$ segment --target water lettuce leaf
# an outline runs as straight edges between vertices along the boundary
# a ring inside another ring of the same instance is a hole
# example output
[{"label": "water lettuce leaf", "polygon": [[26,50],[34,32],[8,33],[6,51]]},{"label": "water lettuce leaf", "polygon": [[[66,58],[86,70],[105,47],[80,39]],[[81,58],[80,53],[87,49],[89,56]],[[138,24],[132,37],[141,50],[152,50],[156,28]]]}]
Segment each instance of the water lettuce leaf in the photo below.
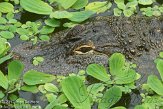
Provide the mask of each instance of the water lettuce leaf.
[{"label": "water lettuce leaf", "polygon": [[118,74],[120,75],[116,75],[114,79],[115,83],[118,84],[126,84],[131,83],[135,81],[137,77],[137,75],[135,71],[135,70],[130,69],[128,70],[124,70],[120,73]]},{"label": "water lettuce leaf", "polygon": [[64,18],[68,18],[72,17],[72,14],[70,12],[66,11],[56,11],[50,14],[51,19],[52,18],[60,19]]},{"label": "water lettuce leaf", "polygon": [[9,81],[14,80],[16,80],[17,81],[20,77],[24,69],[24,66],[21,61],[15,60],[11,62],[10,62],[8,66],[8,79]]},{"label": "water lettuce leaf", "polygon": [[81,11],[79,12],[72,12],[72,17],[68,18],[70,20],[76,22],[80,22],[84,21],[89,18],[94,14],[96,13],[92,11]]},{"label": "water lettuce leaf", "polygon": [[108,75],[107,72],[104,66],[97,64],[91,64],[89,65],[88,66],[86,70],[87,74],[97,79],[106,83],[109,83],[111,81],[109,73]]},{"label": "water lettuce leaf", "polygon": [[0,86],[4,88],[5,89],[7,89],[9,85],[8,84],[8,80],[6,76],[0,71]]},{"label": "water lettuce leaf", "polygon": [[161,77],[161,78],[163,82],[163,60],[159,60],[156,65],[157,68]]},{"label": "water lettuce leaf", "polygon": [[115,53],[109,58],[109,62],[110,72],[112,76],[115,76],[120,74],[125,64],[125,59],[124,55],[123,55],[120,53]]},{"label": "water lettuce leaf", "polygon": [[109,1],[109,3],[105,1],[106,2],[92,2],[88,4],[85,8],[85,10],[88,10],[93,11],[97,13],[101,13],[104,12],[109,9],[112,5]]},{"label": "water lettuce leaf", "polygon": [[59,27],[60,25],[60,21],[57,20],[53,18],[54,19],[49,19],[45,20],[45,24],[52,27]]},{"label": "water lettuce leaf", "polygon": [[89,96],[87,92],[86,87],[83,81],[77,76],[70,76],[61,81],[61,85],[63,92],[66,96],[68,99],[76,109],[91,109],[90,101],[89,100]]},{"label": "water lettuce leaf", "polygon": [[67,9],[74,5],[77,1],[78,0],[57,0],[56,2],[60,4],[64,9]]},{"label": "water lettuce leaf", "polygon": [[163,96],[163,86],[162,82],[158,79],[158,77],[154,75],[150,75],[148,78],[147,83],[151,89],[157,93],[158,94],[162,96]]},{"label": "water lettuce leaf", "polygon": [[38,14],[46,15],[50,15],[51,12],[52,14],[52,10],[53,8],[49,5],[41,0],[20,0],[20,3],[21,7],[27,11]]},{"label": "water lettuce leaf", "polygon": [[86,6],[88,2],[88,0],[77,0],[73,6],[71,7],[74,9],[80,9]]},{"label": "water lettuce leaf", "polygon": [[11,3],[5,2],[1,2],[0,5],[0,12],[4,13],[13,12],[14,12],[14,7]]},{"label": "water lettuce leaf", "polygon": [[31,71],[26,72],[23,77],[23,81],[28,85],[33,85],[46,83],[51,82],[55,79],[55,76],[48,74],[47,74],[33,70],[29,70]]},{"label": "water lettuce leaf", "polygon": [[151,5],[153,2],[153,0],[138,0],[138,3],[144,5]]},{"label": "water lettuce leaf", "polygon": [[98,106],[98,109],[108,109],[109,108],[121,99],[122,93],[122,92],[119,87],[115,86],[114,86],[110,88],[104,93],[104,94],[101,101]]},{"label": "water lettuce leaf", "polygon": [[6,39],[11,39],[15,36],[14,35],[12,32],[8,31],[1,31],[0,34],[0,36]]}]

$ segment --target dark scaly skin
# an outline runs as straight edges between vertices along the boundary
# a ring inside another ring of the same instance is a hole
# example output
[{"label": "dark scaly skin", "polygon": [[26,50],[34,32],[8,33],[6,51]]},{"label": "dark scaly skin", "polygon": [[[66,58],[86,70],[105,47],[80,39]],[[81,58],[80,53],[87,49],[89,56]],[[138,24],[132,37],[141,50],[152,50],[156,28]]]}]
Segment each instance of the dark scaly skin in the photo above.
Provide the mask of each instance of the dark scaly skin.
[{"label": "dark scaly skin", "polygon": [[[108,57],[115,52],[120,52],[124,54],[129,60],[138,64],[138,71],[142,73],[151,73],[151,72],[155,73],[156,69],[154,67],[153,61],[156,57],[159,51],[163,50],[163,18],[151,18],[139,17],[135,16],[130,18],[118,17],[97,17],[83,24],[70,29],[59,32],[52,35],[53,36],[50,42],[46,43],[40,43],[35,46],[28,42],[19,45],[12,50],[18,55],[20,55],[20,59],[25,63],[26,69],[25,70],[31,69],[35,69],[41,71],[49,73],[58,74],[65,74],[73,72],[77,73],[79,69],[85,69],[88,64],[93,63],[101,63],[108,67]],[[32,66],[32,58],[36,56],[43,56],[46,60],[38,66]]]},{"label": "dark scaly skin", "polygon": [[[110,55],[116,52],[120,52],[124,54],[128,60],[137,64],[137,71],[143,76],[138,80],[137,85],[139,88],[139,84],[146,82],[147,76],[150,74],[158,74],[158,72],[153,61],[157,57],[159,52],[163,50],[163,17],[157,18],[151,18],[139,17],[135,16],[130,18],[116,17],[98,17],[91,20],[81,25],[75,27],[71,29],[66,30],[53,34],[50,42],[46,43],[40,43],[35,46],[28,42],[26,42],[15,47],[14,46],[13,52],[15,52],[15,56],[20,58],[26,66],[25,71],[32,69],[48,73],[57,74],[66,74],[74,72],[75,73],[81,69],[85,69],[89,63],[99,63],[104,64],[108,69],[108,59]],[[141,99],[140,94],[132,93],[127,99],[122,101],[123,105],[127,100],[128,102],[125,107],[129,107],[133,109],[133,105],[141,103]],[[32,66],[32,59],[36,56],[43,56],[46,60],[38,66]]]}]

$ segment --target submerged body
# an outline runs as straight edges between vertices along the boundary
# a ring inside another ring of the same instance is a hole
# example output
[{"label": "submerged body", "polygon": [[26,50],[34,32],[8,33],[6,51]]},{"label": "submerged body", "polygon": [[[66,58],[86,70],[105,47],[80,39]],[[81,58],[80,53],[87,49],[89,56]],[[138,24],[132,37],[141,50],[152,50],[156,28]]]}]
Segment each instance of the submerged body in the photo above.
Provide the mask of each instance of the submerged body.
[{"label": "submerged body", "polygon": [[[160,51],[163,50],[163,18],[152,18],[136,17],[137,16],[129,18],[121,17],[97,17],[81,25],[79,25],[71,29],[66,30],[53,34],[50,42],[46,43],[40,43],[34,46],[30,42],[26,42],[17,46],[13,48],[13,51],[20,56],[20,58],[26,66],[25,70],[33,69],[44,72],[48,73],[59,74],[65,74],[74,72],[75,73],[81,69],[85,69],[88,64],[93,63],[101,63],[108,67],[108,60],[109,56],[115,52],[120,52],[124,54],[129,60],[138,64],[138,71],[142,74],[155,73],[156,70],[153,61],[157,56]],[[36,56],[42,56],[45,58],[44,62],[37,66],[32,65],[32,59]]]}]

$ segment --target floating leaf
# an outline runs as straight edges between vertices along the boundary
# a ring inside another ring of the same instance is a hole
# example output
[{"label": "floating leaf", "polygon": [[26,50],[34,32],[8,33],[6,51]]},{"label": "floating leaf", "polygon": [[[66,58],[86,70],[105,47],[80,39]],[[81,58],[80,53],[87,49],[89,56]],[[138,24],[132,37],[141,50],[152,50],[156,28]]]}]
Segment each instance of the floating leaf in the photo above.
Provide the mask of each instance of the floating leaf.
[{"label": "floating leaf", "polygon": [[40,34],[48,34],[53,32],[55,28],[48,26],[43,26],[41,30],[40,29]]},{"label": "floating leaf", "polygon": [[14,80],[18,80],[20,77],[24,69],[24,65],[19,61],[17,60],[13,60],[15,61],[10,62],[8,66],[8,77],[9,81]]},{"label": "floating leaf", "polygon": [[6,18],[9,20],[14,18],[14,13],[10,12],[8,14],[7,12]]},{"label": "floating leaf", "polygon": [[88,10],[93,11],[97,13],[105,12],[105,11],[111,7],[111,3],[109,1],[109,3],[105,1],[106,2],[93,2],[88,4],[85,8],[85,10]]},{"label": "floating leaf", "polygon": [[111,79],[110,81],[110,76],[111,75],[107,74],[107,72],[104,66],[97,64],[90,64],[87,68],[86,70],[87,74],[97,79],[107,83],[110,83]]},{"label": "floating leaf", "polygon": [[77,1],[78,0],[58,0],[55,2],[57,2],[65,9],[67,9],[74,5]]},{"label": "floating leaf", "polygon": [[57,20],[53,18],[54,19],[49,19],[45,20],[45,24],[52,27],[59,27],[60,25],[60,21]]},{"label": "floating leaf", "polygon": [[22,28],[19,28],[15,31],[20,35],[28,35],[29,33],[30,32],[26,29]]},{"label": "floating leaf", "polygon": [[131,69],[127,70],[125,70],[120,73],[118,74],[120,75],[116,75],[114,79],[115,83],[118,84],[126,84],[134,82],[136,79],[137,75],[135,71]]},{"label": "floating leaf", "polygon": [[0,99],[2,99],[5,95],[1,90],[0,93]]},{"label": "floating leaf", "polygon": [[21,90],[34,93],[38,93],[39,91],[37,87],[38,86],[32,86],[26,85],[22,87],[21,86]]},{"label": "floating leaf", "polygon": [[66,27],[71,28],[76,26],[77,25],[79,24],[77,23],[70,22],[68,23],[64,23],[63,26]]},{"label": "floating leaf", "polygon": [[160,52],[159,55],[162,59],[163,57],[163,52]]},{"label": "floating leaf", "polygon": [[1,64],[6,61],[12,58],[12,54],[10,54],[5,56],[1,58],[0,59],[0,64]]},{"label": "floating leaf", "polygon": [[109,108],[121,99],[122,93],[122,92],[119,87],[115,86],[114,86],[110,88],[104,93],[104,96],[103,96],[101,101],[98,106],[98,109],[108,109]]},{"label": "floating leaf", "polygon": [[49,15],[53,12],[52,11],[53,8],[49,5],[41,0],[20,0],[20,4],[22,8],[23,8],[27,11],[38,14]]},{"label": "floating leaf", "polygon": [[15,31],[16,33],[17,27],[14,25],[10,25],[9,27],[9,31],[14,33]]},{"label": "floating leaf", "polygon": [[130,9],[125,9],[123,12],[126,17],[129,17],[135,13]]},{"label": "floating leaf", "polygon": [[57,100],[57,96],[52,93],[48,93],[45,95],[48,101],[49,102],[53,102],[55,100],[56,101]]},{"label": "floating leaf", "polygon": [[80,9],[86,6],[88,2],[88,0],[77,0],[73,6],[71,7],[74,9]]},{"label": "floating leaf", "polygon": [[162,80],[163,82],[163,60],[160,60],[158,61],[156,66],[158,70]]},{"label": "floating leaf", "polygon": [[136,8],[137,4],[138,6],[138,1],[137,0],[133,0],[133,1],[127,3],[126,6],[126,7],[135,8]]},{"label": "floating leaf", "polygon": [[7,31],[1,31],[0,34],[0,36],[6,39],[12,39],[14,36],[15,35],[11,32]]},{"label": "floating leaf", "polygon": [[1,17],[0,18],[0,24],[6,24],[7,22],[7,20],[5,18]]},{"label": "floating leaf", "polygon": [[72,16],[72,14],[70,12],[66,11],[56,11],[52,13],[51,12],[50,17],[53,18],[59,19],[66,18],[71,18]]},{"label": "floating leaf", "polygon": [[69,17],[68,19],[75,22],[80,22],[84,21],[93,15],[95,13],[92,11],[81,11],[79,12],[72,12],[72,17]]},{"label": "floating leaf", "polygon": [[153,2],[153,0],[138,0],[138,3],[144,5],[151,5]]},{"label": "floating leaf", "polygon": [[157,10],[155,10],[154,12],[153,10],[153,15],[156,16],[161,16],[161,12]]},{"label": "floating leaf", "polygon": [[29,37],[26,35],[21,35],[20,38],[21,40],[25,41],[29,40]]},{"label": "floating leaf", "polygon": [[126,5],[124,4],[124,0],[114,0],[114,1],[117,5],[118,8],[124,10],[126,9]]},{"label": "floating leaf", "polygon": [[46,83],[44,86],[44,87],[48,92],[52,92],[55,93],[59,91],[59,90],[54,84],[50,83]]},{"label": "floating leaf", "polygon": [[66,98],[65,94],[61,94],[58,98],[57,101],[61,104],[66,103],[64,102],[68,101],[67,96]]},{"label": "floating leaf", "polygon": [[154,75],[150,75],[148,78],[147,83],[151,89],[157,93],[158,94],[163,96],[163,86],[162,82],[158,79],[158,77]]},{"label": "floating leaf", "polygon": [[121,16],[122,12],[123,11],[117,8],[114,8],[114,15],[117,16]]},{"label": "floating leaf", "polygon": [[134,109],[149,109],[143,105],[137,105],[137,107],[136,105]]},{"label": "floating leaf", "polygon": [[36,66],[40,64],[40,63],[44,61],[44,58],[40,56],[36,56],[38,57],[34,57],[33,60],[33,64]]},{"label": "floating leaf", "polygon": [[118,75],[122,72],[121,71],[125,64],[125,59],[124,55],[123,55],[120,53],[114,53],[109,59],[109,63],[110,71],[111,75],[116,76],[114,75]]},{"label": "floating leaf", "polygon": [[87,92],[88,90],[89,94],[92,94],[97,95],[98,93],[103,91],[105,87],[104,84],[100,83],[94,83],[96,84],[92,84],[87,87]]},{"label": "floating leaf", "polygon": [[51,38],[47,35],[42,35],[38,37],[43,41],[49,41],[50,39]]},{"label": "floating leaf", "polygon": [[55,79],[55,76],[48,74],[47,74],[33,70],[29,70],[31,71],[26,72],[23,77],[23,81],[28,85],[33,85],[46,83],[51,82]]},{"label": "floating leaf", "polygon": [[8,87],[8,80],[6,76],[0,71],[0,86],[4,88],[5,89],[9,88]]},{"label": "floating leaf", "polygon": [[83,82],[78,76],[72,76],[68,77],[61,81],[61,83],[62,89],[64,93],[69,100],[75,108],[80,109],[91,109],[91,107],[88,94],[86,90],[85,84]]},{"label": "floating leaf", "polygon": [[0,12],[4,13],[13,12],[14,12],[14,7],[11,3],[5,2],[1,2],[0,5]]}]

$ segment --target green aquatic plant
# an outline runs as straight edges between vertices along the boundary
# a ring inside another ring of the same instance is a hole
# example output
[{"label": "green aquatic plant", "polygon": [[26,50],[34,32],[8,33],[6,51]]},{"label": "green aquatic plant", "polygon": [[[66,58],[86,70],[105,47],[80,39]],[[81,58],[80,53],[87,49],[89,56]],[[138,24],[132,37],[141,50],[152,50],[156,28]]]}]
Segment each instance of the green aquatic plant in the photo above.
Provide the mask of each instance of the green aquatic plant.
[{"label": "green aquatic plant", "polygon": [[[94,103],[98,103],[98,109],[109,109],[107,108],[116,109],[127,109],[121,106],[117,107],[113,106],[121,99],[123,94],[129,93],[136,88],[135,81],[141,76],[134,70],[136,67],[136,65],[126,61],[124,55],[118,53],[114,53],[109,59],[109,68],[108,70],[103,66],[99,64],[92,64],[88,65],[86,71],[80,70],[77,74],[73,73],[66,76],[60,75],[55,76],[34,70],[29,70],[23,74],[24,65],[18,60],[13,61],[8,64],[8,75],[6,75],[0,71],[0,100],[4,100],[7,99],[17,101],[25,101],[25,99],[21,98],[17,95],[15,95],[15,92],[23,91],[33,93],[42,93],[42,99],[48,101],[48,103],[45,109],[56,109],[61,108],[66,109],[70,107],[78,108],[80,109],[84,108],[91,109],[91,107]],[[162,81],[158,77],[154,75],[150,75],[148,78],[147,83],[142,85],[142,89],[146,91],[141,94],[142,98],[142,104],[135,106],[135,109],[140,109],[138,108],[146,109],[150,109],[159,108],[163,107],[163,100],[162,95],[163,97],[162,89],[163,91],[163,85]],[[155,59],[156,67],[159,72],[162,79],[163,77],[162,73],[163,71],[163,52],[160,52],[160,58]],[[16,102],[12,103],[14,104],[10,104],[10,107],[14,107],[16,109],[20,106],[28,106],[30,109],[35,107],[27,103],[23,104]],[[87,80],[88,76],[93,77],[92,79],[94,82]],[[6,104],[0,103],[1,107]],[[36,107],[41,108],[37,105]]]},{"label": "green aquatic plant", "polygon": [[0,17],[0,37],[2,37],[6,39],[10,39],[14,38],[17,28],[21,26],[21,23],[19,22],[15,19],[14,18],[14,13],[10,12],[6,14],[5,17]]},{"label": "green aquatic plant", "polygon": [[[114,15],[117,16],[121,16],[123,12],[123,14],[124,16],[129,17],[135,14],[136,13],[140,12],[139,11],[138,9],[139,9],[139,4],[142,5],[151,5],[155,3],[157,1],[153,0],[128,0],[128,2],[125,2],[125,0],[115,0],[114,2],[116,3],[117,7],[118,8],[114,8]],[[152,7],[142,8],[140,10],[141,11],[143,15],[150,16],[161,16],[162,12],[162,6],[155,5],[152,9]]]},{"label": "green aquatic plant", "polygon": [[88,10],[96,12],[98,15],[98,13],[102,13],[108,10],[108,8],[109,10],[112,5],[112,3],[110,2],[105,1],[103,2],[95,2],[89,3],[86,7],[85,5],[85,10]]},{"label": "green aquatic plant", "polygon": [[129,17],[135,13],[136,12],[136,8],[138,4],[138,1],[137,0],[133,0],[128,2],[127,3],[126,5],[124,0],[115,0],[116,5],[117,3],[117,8],[114,8],[114,15],[117,16],[121,16],[122,12],[124,15],[124,16]]},{"label": "green aquatic plant", "polygon": [[0,64],[1,64],[6,61],[12,58],[12,54],[8,54],[8,50],[9,51],[11,47],[9,42],[7,42],[7,40],[3,38],[0,38]]},{"label": "green aquatic plant", "polygon": [[36,57],[34,57],[33,60],[33,65],[37,66],[38,65],[44,61],[44,58],[40,56]]},{"label": "green aquatic plant", "polygon": [[160,57],[155,60],[156,67],[160,75],[161,79],[161,81],[157,76],[153,75],[148,76],[147,83],[148,84],[143,84],[142,87],[142,89],[146,92],[141,94],[141,95],[143,99],[142,100],[142,105],[136,106],[135,109],[139,109],[137,108],[140,107],[143,109],[155,109],[153,108],[157,109],[156,108],[160,109],[163,108],[163,97],[162,99],[163,93],[163,54],[162,56],[163,52],[160,52]]},{"label": "green aquatic plant", "polygon": [[0,13],[3,13],[14,12],[14,7],[11,3],[5,2],[0,2]]},{"label": "green aquatic plant", "polygon": [[163,6],[158,6],[156,5],[153,7],[142,8],[139,10],[141,10],[143,15],[150,17],[151,16],[161,16],[161,15],[163,12]]},{"label": "green aquatic plant", "polygon": [[[134,81],[135,81],[140,78],[140,75],[132,68],[136,66],[133,64],[131,64],[125,61],[125,57],[122,54],[118,53],[114,53],[109,59],[109,71],[111,72],[107,73],[107,71],[104,66],[97,64],[92,64],[88,66],[86,70],[88,75],[89,75],[107,84],[109,84],[122,85],[122,84],[127,86],[129,87],[132,83],[134,87]],[[122,88],[121,85],[120,88]],[[130,88],[132,89],[131,86]]]},{"label": "green aquatic plant", "polygon": [[[32,70],[31,70],[27,72],[22,76],[24,68],[24,66],[20,61],[16,60],[14,60],[8,64],[8,72],[6,76],[1,70],[0,73],[0,100],[2,101],[7,99],[8,100],[17,100],[22,99],[18,97],[20,96],[15,95],[15,92],[21,91],[25,91],[33,93],[35,93],[39,92],[38,88],[37,87],[38,84],[44,84],[46,89],[49,90],[54,90],[54,88],[49,88],[49,84],[46,84],[44,83],[52,82],[55,78],[55,76],[48,74],[44,74],[46,73],[39,72]],[[15,106],[15,101],[14,104],[6,104],[2,102],[1,101],[0,105],[9,105],[9,107],[15,107],[17,109]],[[26,103],[21,105],[23,105],[23,106],[27,105]],[[31,105],[29,104],[28,104],[29,106]]]},{"label": "green aquatic plant", "polygon": [[[39,0],[32,1],[26,0],[20,0],[20,4],[24,10],[25,9],[27,11],[38,14],[49,15],[50,19],[50,23],[48,22],[51,25],[56,27],[55,23],[59,24],[56,21],[56,19],[65,19],[65,18],[73,22],[79,23],[86,20],[87,19],[97,12],[97,13],[106,11],[107,10],[111,7],[111,3],[109,2],[96,2],[88,4],[88,0],[71,0],[67,1],[63,0],[49,0],[50,4],[55,4],[57,6],[57,10],[56,7],[53,7],[47,3]],[[85,6],[85,10],[81,11],[78,11],[80,9],[84,8]],[[70,11],[67,9],[75,9],[76,11]]]}]

